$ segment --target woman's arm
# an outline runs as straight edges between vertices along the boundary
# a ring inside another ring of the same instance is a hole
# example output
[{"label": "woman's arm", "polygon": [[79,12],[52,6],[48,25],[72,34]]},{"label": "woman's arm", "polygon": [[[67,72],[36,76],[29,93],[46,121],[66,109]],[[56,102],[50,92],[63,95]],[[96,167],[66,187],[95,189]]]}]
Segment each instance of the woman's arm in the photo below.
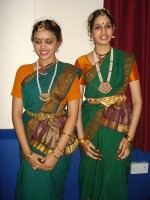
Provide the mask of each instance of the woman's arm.
[{"label": "woman's arm", "polygon": [[80,85],[80,92],[81,96],[79,104],[79,107],[78,118],[76,126],[77,130],[78,138],[79,140],[85,137],[82,124],[82,111],[81,111],[83,99],[84,87],[84,85]]},{"label": "woman's arm", "polygon": [[84,89],[84,85],[80,85],[80,91],[81,97],[79,107],[79,111],[78,115],[77,126],[76,124],[77,131],[79,142],[80,144],[80,140],[82,142],[81,145],[83,148],[86,154],[90,157],[97,160],[98,159],[100,159],[100,154],[97,152],[99,152],[96,148],[89,140],[85,138],[85,135],[83,130],[82,119],[82,108],[81,110],[82,106],[83,99]]},{"label": "woman's arm", "polygon": [[[27,140],[25,133],[24,127],[22,119],[23,105],[22,99],[15,97],[13,97],[12,104],[12,119],[15,130],[20,144],[23,152],[26,158],[30,153],[30,151],[31,151],[28,143]],[[36,169],[37,168],[42,164],[38,161],[38,158],[42,158],[43,157],[39,155],[34,153],[30,159],[28,160],[31,166]]]},{"label": "woman's arm", "polygon": [[141,95],[140,82],[139,80],[131,82],[129,84],[131,92],[132,101],[133,107],[132,118],[130,128],[128,134],[132,139],[134,138],[136,129],[138,124],[141,112],[142,104],[142,99]]},{"label": "woman's arm", "polygon": [[[131,137],[131,141],[134,138],[136,129],[139,121],[139,119],[141,112],[142,104],[142,100],[141,93],[140,84],[139,80],[137,80],[129,83],[129,85],[131,93],[133,107],[133,111],[132,115],[131,124],[127,135],[128,135],[130,139]],[[125,138],[123,138],[120,144],[119,148],[120,154],[118,156],[119,159],[124,159],[129,155],[130,149],[130,142]]]}]

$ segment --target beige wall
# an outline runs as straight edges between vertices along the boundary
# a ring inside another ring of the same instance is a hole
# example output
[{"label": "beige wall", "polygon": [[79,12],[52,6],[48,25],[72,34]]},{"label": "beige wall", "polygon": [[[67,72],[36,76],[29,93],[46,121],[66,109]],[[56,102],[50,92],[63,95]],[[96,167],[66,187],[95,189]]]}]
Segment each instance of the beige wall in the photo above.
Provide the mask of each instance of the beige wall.
[{"label": "beige wall", "polygon": [[36,60],[36,56],[34,54],[32,45],[30,41],[32,26],[36,19],[43,17],[51,17],[55,19],[61,25],[63,36],[63,43],[58,53],[58,59],[64,61],[69,62],[73,64],[76,58],[82,54],[84,54],[93,49],[93,47],[87,35],[86,22],[87,18],[90,13],[96,9],[103,7],[103,0],[0,0],[0,40],[1,38],[0,47],[0,67],[1,71],[0,76],[0,129],[7,129],[12,128],[11,111],[11,100],[12,98],[10,94],[12,88],[15,75],[17,69],[20,65],[34,62]]}]

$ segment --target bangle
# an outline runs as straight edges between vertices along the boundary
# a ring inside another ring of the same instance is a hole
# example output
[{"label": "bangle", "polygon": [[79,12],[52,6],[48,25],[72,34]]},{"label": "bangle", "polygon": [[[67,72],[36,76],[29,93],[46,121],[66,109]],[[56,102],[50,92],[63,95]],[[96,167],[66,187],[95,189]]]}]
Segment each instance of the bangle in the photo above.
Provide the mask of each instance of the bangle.
[{"label": "bangle", "polygon": [[31,157],[33,153],[31,150],[30,152],[25,158],[25,160],[29,160]]},{"label": "bangle", "polygon": [[57,143],[56,146],[58,149],[62,154],[63,155],[64,154],[64,150],[62,150],[58,147]]},{"label": "bangle", "polygon": [[84,144],[87,139],[88,138],[84,137],[79,140],[78,139],[78,143],[81,145]]},{"label": "bangle", "polygon": [[59,157],[58,157],[53,153],[53,155],[52,153],[53,157],[57,159],[58,161]]},{"label": "bangle", "polygon": [[133,138],[132,138],[127,134],[124,136],[126,139],[127,140],[131,143],[133,142]]},{"label": "bangle", "polygon": [[140,117],[140,115],[138,115],[132,114],[133,118],[135,116],[136,117]]},{"label": "bangle", "polygon": [[70,137],[72,137],[70,134],[62,132],[64,133],[61,134],[64,134]]}]

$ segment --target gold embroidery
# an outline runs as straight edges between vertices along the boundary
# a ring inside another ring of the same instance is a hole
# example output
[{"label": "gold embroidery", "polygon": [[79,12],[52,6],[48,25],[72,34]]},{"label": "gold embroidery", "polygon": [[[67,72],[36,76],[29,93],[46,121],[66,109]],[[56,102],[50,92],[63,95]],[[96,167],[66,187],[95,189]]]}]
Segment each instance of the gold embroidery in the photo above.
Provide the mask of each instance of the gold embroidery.
[{"label": "gold embroidery", "polygon": [[113,104],[117,104],[119,105],[127,101],[125,100],[127,99],[125,95],[115,95],[113,96],[108,97],[96,98],[98,99],[94,98],[87,98],[87,101],[91,104],[101,104],[107,107],[108,107]]}]

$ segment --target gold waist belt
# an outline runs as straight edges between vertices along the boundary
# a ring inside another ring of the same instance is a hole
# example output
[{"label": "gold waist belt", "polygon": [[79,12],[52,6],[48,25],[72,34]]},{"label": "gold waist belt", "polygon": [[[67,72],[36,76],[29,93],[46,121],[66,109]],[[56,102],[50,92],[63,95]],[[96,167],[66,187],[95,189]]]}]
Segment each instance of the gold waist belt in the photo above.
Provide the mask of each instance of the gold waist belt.
[{"label": "gold waist belt", "polygon": [[108,97],[96,98],[87,98],[86,100],[91,104],[102,104],[106,106],[107,107],[108,107],[113,104],[119,104],[127,101],[125,100],[127,99],[125,95],[115,95],[113,96]]},{"label": "gold waist belt", "polygon": [[64,114],[65,114],[64,110],[57,113],[50,114],[42,112],[36,113],[31,112],[27,110],[26,111],[29,116],[37,118],[39,121],[42,121],[46,119],[52,119],[60,116]]}]

